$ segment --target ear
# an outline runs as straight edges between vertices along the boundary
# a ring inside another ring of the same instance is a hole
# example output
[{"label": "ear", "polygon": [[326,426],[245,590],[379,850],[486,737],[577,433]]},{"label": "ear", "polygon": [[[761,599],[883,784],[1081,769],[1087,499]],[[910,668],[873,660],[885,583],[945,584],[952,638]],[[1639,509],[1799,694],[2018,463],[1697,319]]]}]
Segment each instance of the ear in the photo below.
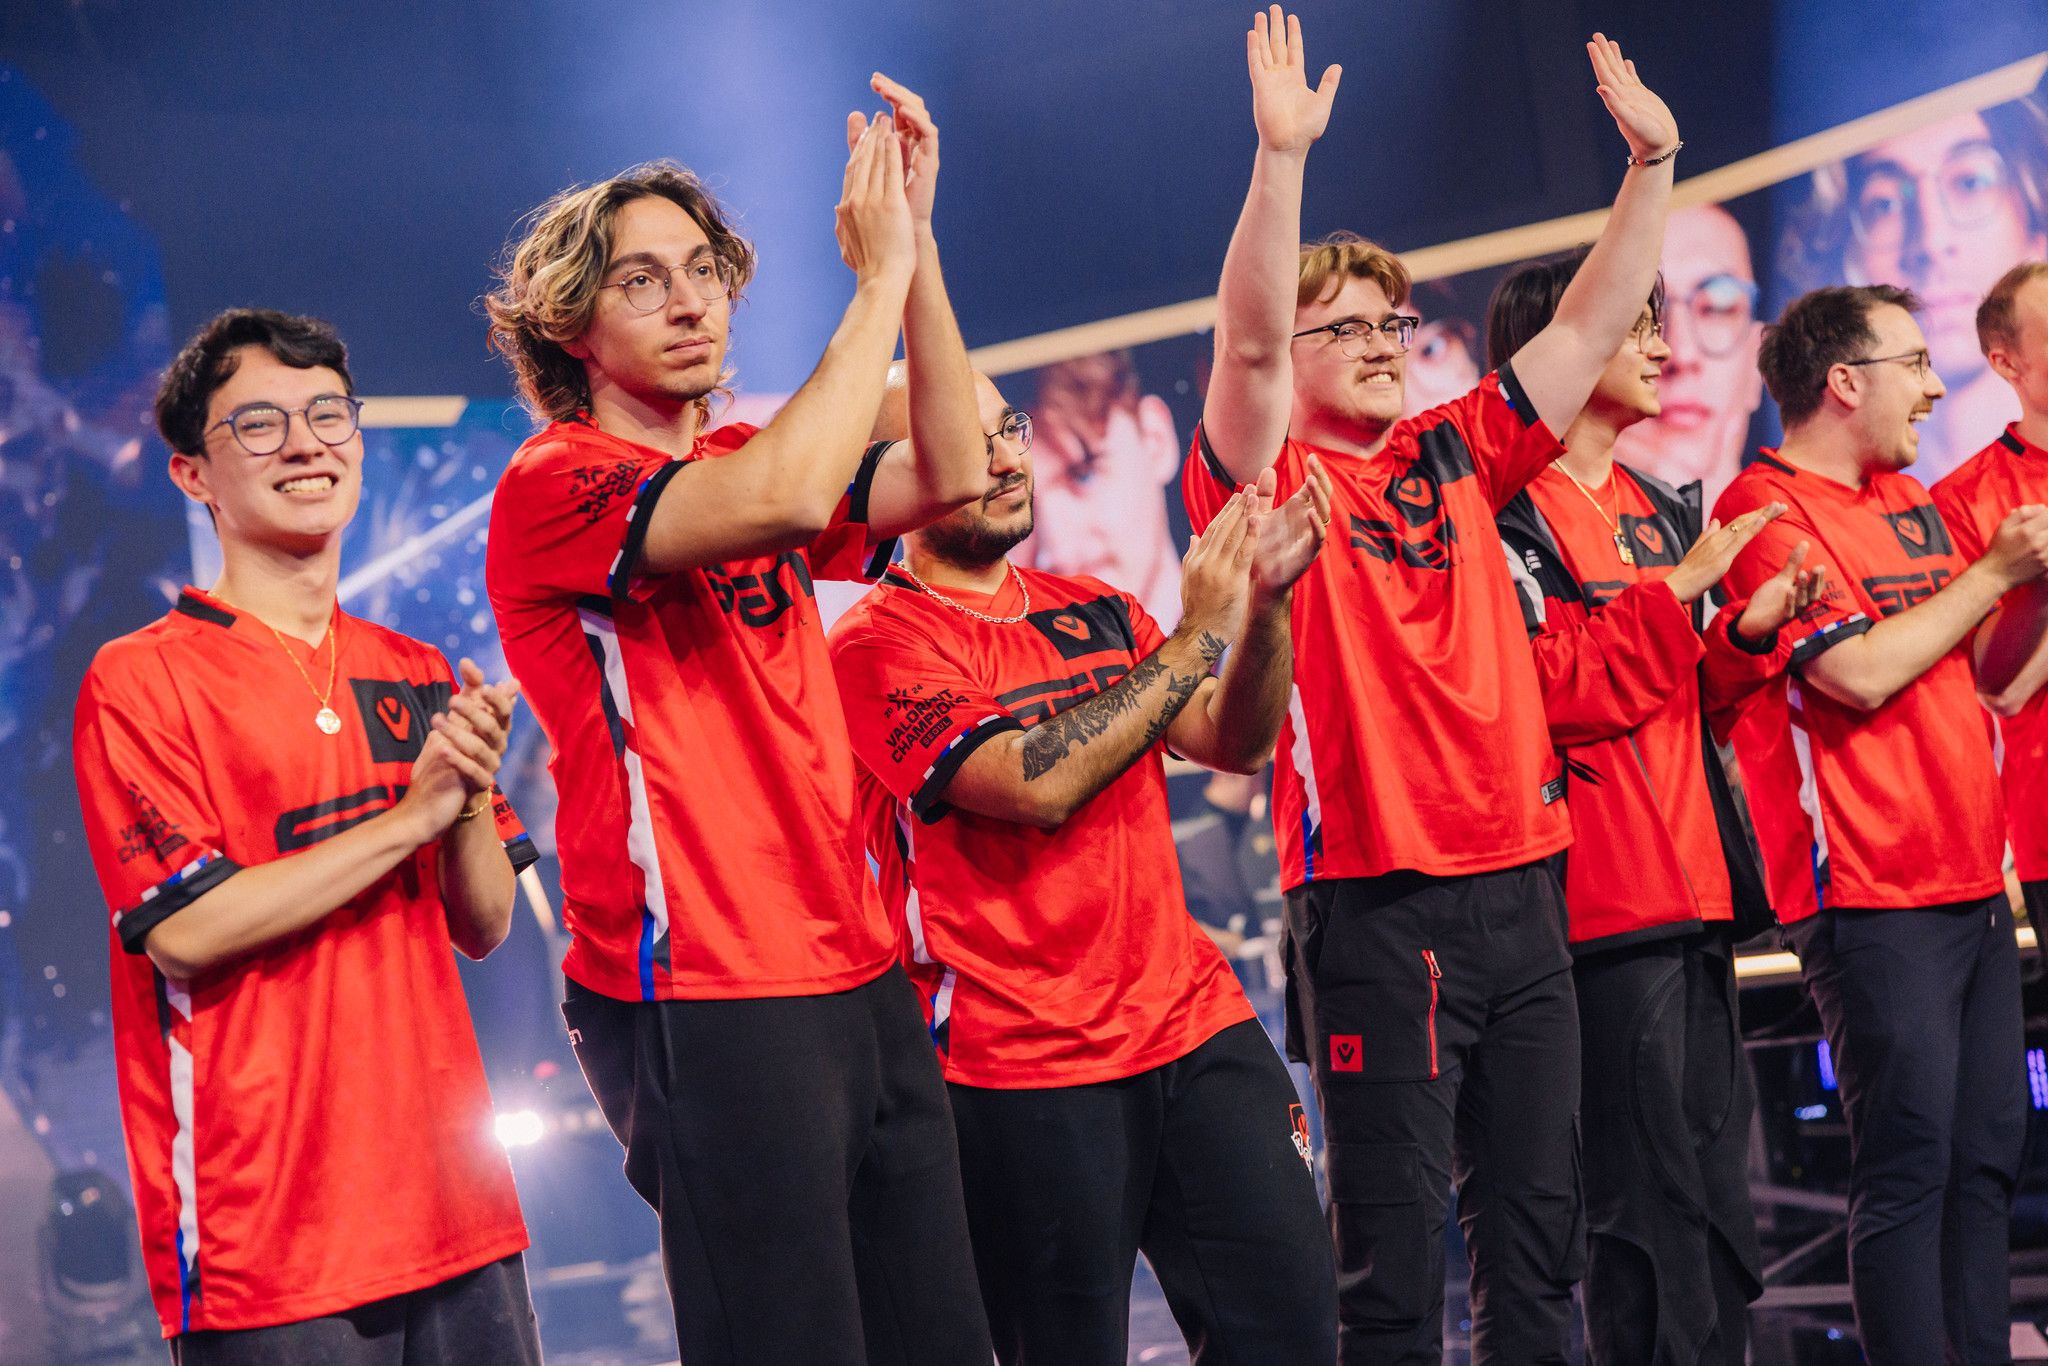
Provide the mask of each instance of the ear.
[{"label": "ear", "polygon": [[1995,346],[1986,353],[1986,358],[1992,370],[2003,380],[2009,384],[2017,385],[2020,375],[2020,369],[2011,353],[2003,346]]},{"label": "ear", "polygon": [[579,337],[558,343],[562,349],[573,358],[586,362],[590,360],[592,353],[591,349],[580,335]]},{"label": "ear", "polygon": [[1832,399],[1846,409],[1853,412],[1861,406],[1861,368],[1836,363],[1827,372],[1825,397]]},{"label": "ear", "polygon": [[208,485],[211,464],[205,457],[173,452],[168,461],[168,472],[173,482],[185,496],[211,509],[216,501]]}]

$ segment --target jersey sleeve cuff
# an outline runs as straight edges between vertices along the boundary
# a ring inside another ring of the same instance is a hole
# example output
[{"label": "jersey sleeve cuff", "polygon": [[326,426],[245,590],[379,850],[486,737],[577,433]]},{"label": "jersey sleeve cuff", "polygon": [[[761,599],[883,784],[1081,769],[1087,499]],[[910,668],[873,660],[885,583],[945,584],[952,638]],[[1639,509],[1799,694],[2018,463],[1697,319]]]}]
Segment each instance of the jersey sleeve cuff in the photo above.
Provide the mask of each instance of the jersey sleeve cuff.
[{"label": "jersey sleeve cuff", "polygon": [[874,479],[882,459],[897,442],[875,441],[868,446],[847,491],[850,502],[847,521],[865,525],[869,522],[869,502]]},{"label": "jersey sleeve cuff", "polygon": [[932,764],[910,800],[911,809],[924,823],[931,824],[943,817],[950,808],[943,800],[943,793],[966,760],[985,743],[999,735],[1025,728],[1009,713],[998,713],[982,719],[955,736]]},{"label": "jersey sleeve cuff", "polygon": [[1737,628],[1740,615],[1747,605],[1746,601],[1722,606],[1721,615],[1727,619],[1724,631],[1727,642],[1736,649],[1747,654],[1760,657],[1772,654],[1778,649],[1782,628],[1775,629],[1763,638],[1752,639],[1742,634]]},{"label": "jersey sleeve cuff", "polygon": [[216,887],[240,869],[240,865],[222,855],[210,853],[191,861],[173,875],[146,891],[135,905],[115,914],[114,925],[124,951],[137,954],[144,953],[148,935],[157,925]]},{"label": "jersey sleeve cuff", "polygon": [[1872,623],[1866,615],[1857,613],[1847,618],[1826,624],[1794,645],[1789,656],[1792,668],[1800,667],[1837,645],[1871,630]]},{"label": "jersey sleeve cuff", "polygon": [[502,843],[516,876],[539,861],[539,853],[531,837],[525,833]]},{"label": "jersey sleeve cuff", "polygon": [[614,599],[628,596],[633,576],[642,551],[655,506],[667,484],[684,468],[687,461],[673,460],[662,465],[643,481],[628,512],[626,529],[620,550],[607,577],[607,590]]},{"label": "jersey sleeve cuff", "polygon": [[1512,367],[1512,362],[1501,364],[1495,372],[1502,397],[1524,427],[1535,427],[1539,419],[1535,408]]},{"label": "jersey sleeve cuff", "polygon": [[1198,423],[1196,429],[1196,441],[1202,467],[1218,485],[1228,493],[1234,493],[1238,487],[1221,462],[1207,438],[1205,426]]}]

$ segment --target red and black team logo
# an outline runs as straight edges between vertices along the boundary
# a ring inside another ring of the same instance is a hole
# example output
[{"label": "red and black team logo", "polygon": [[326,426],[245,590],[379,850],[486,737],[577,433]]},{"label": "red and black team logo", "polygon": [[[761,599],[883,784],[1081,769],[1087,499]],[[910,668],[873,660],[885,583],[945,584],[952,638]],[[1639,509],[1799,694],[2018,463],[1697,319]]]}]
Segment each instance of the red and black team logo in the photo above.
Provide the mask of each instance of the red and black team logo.
[{"label": "red and black team logo", "polygon": [[1382,562],[1438,571],[1448,570],[1455,561],[1454,548],[1460,540],[1454,523],[1444,510],[1444,487],[1474,474],[1470,453],[1453,425],[1445,422],[1420,434],[1415,460],[1396,471],[1386,489],[1386,501],[1399,521],[1350,516],[1350,544]]},{"label": "red and black team logo", "polygon": [[1298,1103],[1290,1104],[1291,1137],[1296,1150],[1312,1174],[1314,1170],[1313,1154],[1309,1128],[1304,1106]]},{"label": "red and black team logo", "polygon": [[1333,1072],[1345,1072],[1355,1073],[1363,1071],[1362,1036],[1355,1034],[1333,1034],[1329,1036],[1330,1067]]},{"label": "red and black team logo", "polygon": [[1072,660],[1111,650],[1135,654],[1135,635],[1126,604],[1119,596],[1102,596],[1087,602],[1078,602],[1031,613],[1025,620],[1057,648],[1062,658]]},{"label": "red and black team logo", "polygon": [[1953,554],[1953,548],[1943,523],[1932,503],[1920,505],[1902,512],[1883,514],[1908,557],[1913,558]]},{"label": "red and black team logo", "polygon": [[453,689],[445,682],[418,684],[401,680],[350,679],[350,685],[356,699],[373,762],[414,762],[419,754],[429,730],[430,716],[447,709]]},{"label": "red and black team logo", "polygon": [[1675,537],[1658,516],[1642,517],[1622,513],[1619,522],[1622,533],[1628,540],[1638,565],[1676,565],[1681,558]]}]

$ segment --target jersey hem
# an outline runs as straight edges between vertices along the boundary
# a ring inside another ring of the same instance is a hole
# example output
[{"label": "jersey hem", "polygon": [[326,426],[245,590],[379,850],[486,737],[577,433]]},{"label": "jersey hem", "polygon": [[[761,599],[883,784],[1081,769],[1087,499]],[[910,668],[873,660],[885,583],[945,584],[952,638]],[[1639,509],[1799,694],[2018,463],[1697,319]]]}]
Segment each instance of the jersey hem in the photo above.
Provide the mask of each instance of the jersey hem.
[{"label": "jersey hem", "polygon": [[1938,907],[1963,905],[1987,899],[2005,888],[2002,873],[1986,881],[1967,887],[1881,901],[1865,901],[1851,902],[1830,900],[1826,905],[1803,906],[1794,913],[1780,913],[1780,925],[1788,926],[1810,919],[1824,910],[1836,910],[1860,912],[1880,912],[1898,910],[1924,910]]},{"label": "jersey hem", "polygon": [[590,963],[564,964],[564,975],[586,989],[614,1000],[631,1003],[676,1000],[736,1000],[827,995],[852,990],[875,981],[897,962],[896,949],[885,945],[873,963],[826,975],[784,979],[751,979],[744,981],[684,977],[657,984],[651,998],[641,992],[637,966],[632,972],[615,977],[601,971],[593,971]]},{"label": "jersey hem", "polygon": [[[501,1235],[492,1241],[434,1263],[399,1273],[391,1273],[344,1288],[267,1302],[239,1313],[219,1317],[202,1312],[195,1315],[188,1331],[238,1331],[274,1327],[338,1313],[399,1295],[425,1289],[528,1249],[532,1241],[522,1222],[516,1236]],[[182,1334],[166,1321],[163,1336],[167,1341]]]},{"label": "jersey hem", "polygon": [[1016,1069],[974,1069],[971,1075],[948,1060],[943,1062],[943,1078],[949,1083],[991,1090],[1045,1090],[1069,1088],[1125,1079],[1179,1060],[1197,1050],[1226,1029],[1258,1016],[1240,990],[1235,1004],[1230,1010],[1219,1010],[1207,1026],[1200,1026],[1177,1038],[1175,1042],[1128,1058],[1076,1069],[1071,1073],[1048,1080],[1042,1066],[1027,1078],[1018,1076]]},{"label": "jersey hem", "polygon": [[[1341,864],[1327,870],[1320,868],[1313,878],[1301,876],[1285,883],[1283,890],[1290,892],[1315,883],[1339,880],[1382,876],[1396,872],[1411,871],[1434,877],[1470,876],[1505,871],[1547,858],[1563,851],[1571,845],[1571,833],[1568,828],[1549,840],[1540,840],[1522,849],[1508,852],[1490,851],[1467,860],[1394,862],[1354,869]],[[1326,852],[1316,858],[1319,866],[1329,858]]]}]

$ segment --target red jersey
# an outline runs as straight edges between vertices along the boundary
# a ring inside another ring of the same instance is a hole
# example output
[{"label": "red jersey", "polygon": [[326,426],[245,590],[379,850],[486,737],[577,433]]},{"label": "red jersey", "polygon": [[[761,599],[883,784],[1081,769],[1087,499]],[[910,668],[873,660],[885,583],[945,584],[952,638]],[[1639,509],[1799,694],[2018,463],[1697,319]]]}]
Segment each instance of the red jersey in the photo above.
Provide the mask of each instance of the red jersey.
[{"label": "red jersey", "polygon": [[[1396,424],[1380,451],[1367,459],[1286,440],[1273,466],[1283,500],[1301,484],[1308,454],[1319,455],[1335,486],[1331,541],[1293,592],[1294,685],[1276,756],[1273,813],[1285,887],[1316,879],[1376,876],[1401,868],[1449,876],[1499,870],[1548,856],[1569,844],[1570,826],[1519,603],[1495,533],[1494,516],[1560,449],[1506,365],[1465,396]],[[1183,473],[1184,498],[1195,530],[1204,531],[1236,486],[1198,431]]]},{"label": "red jersey", "polygon": [[[1615,732],[1594,718],[1587,738],[1625,741],[1600,753],[1571,756],[1609,771],[1585,773],[1572,790],[1573,844],[1567,865],[1567,898],[1574,942],[1639,931],[1651,924],[1733,919],[1731,880],[1708,778],[1702,700],[1696,667],[1703,653],[1688,610],[1666,591],[1643,594],[1645,615],[1637,624],[1643,637],[1622,647],[1660,652],[1682,666],[1667,672],[1660,686],[1639,695],[1641,718]],[[1604,487],[1582,490],[1560,466],[1545,470],[1527,488],[1591,614],[1598,616],[1636,584],[1663,584],[1689,550],[1684,531],[1658,509],[1632,472],[1617,463]],[[1573,689],[1548,686],[1573,670],[1556,668],[1544,655],[1553,645],[1571,648],[1561,620],[1535,642],[1551,726],[1561,745],[1574,743]],[[1655,891],[1673,904],[1648,906],[1643,885],[1626,871],[1648,858],[1644,835],[1674,859],[1679,877]],[[1625,791],[1642,822],[1597,809]],[[1619,534],[1630,548],[1624,561],[1614,538]]]},{"label": "red jersey", "polygon": [[710,432],[680,461],[575,420],[551,424],[516,451],[494,497],[485,576],[507,659],[552,744],[550,769],[560,796],[556,830],[570,947],[563,972],[585,987],[616,999],[712,999],[825,994],[865,984],[894,959],[894,938],[867,867],[856,818],[853,762],[814,595],[812,578],[869,578],[887,565],[891,546],[871,544],[865,527],[867,490],[883,447],[873,448],[827,529],[806,547],[665,574],[641,574],[637,560],[656,499],[692,496],[687,464],[731,454],[756,430],[736,423]]},{"label": "red jersey", "polygon": [[[1994,766],[1988,713],[1978,704],[1966,642],[1873,711],[1862,712],[1801,683],[1799,671],[1819,654],[1930,597],[1966,567],[1924,485],[1901,473],[1880,471],[1858,489],[1789,465],[1768,450],[1724,491],[1714,514],[1724,522],[1776,500],[1790,509],[1750,541],[1726,579],[1732,597],[1746,599],[1779,570],[1800,540],[1812,542],[1808,561],[1828,567],[1829,592],[1803,619],[1779,631],[1788,670],[1747,697],[1732,728],[1774,908],[1786,924],[1828,907],[1867,909],[1928,907],[1984,898],[2002,886],[2003,815]],[[1734,657],[1725,632],[1710,632],[1710,644]]]},{"label": "red jersey", "polygon": [[[1125,1077],[1181,1058],[1224,1028],[1254,1015],[1226,960],[1185,909],[1159,744],[1052,832],[946,807],[942,792],[975,748],[998,735],[1044,721],[1114,685],[1164,642],[1161,631],[1134,599],[1095,580],[1019,569],[1033,609],[1021,623],[995,624],[971,618],[892,574],[834,625],[830,643],[861,772],[862,816],[890,906],[904,925],[903,951],[950,1081],[997,1088],[1075,1086]],[[993,597],[947,587],[946,594],[990,615],[1015,615],[1025,604],[1014,577]]]},{"label": "red jersey", "polygon": [[[2048,452],[2020,438],[2016,425],[1933,487],[1933,498],[1962,558],[1971,561],[1984,555],[2000,524],[2009,513],[2022,505],[2048,503]],[[2048,879],[2048,687],[2037,691],[2014,717],[1999,719],[2000,765],[2016,873],[2025,881]]]},{"label": "red jersey", "polygon": [[[245,868],[297,852],[392,807],[403,793],[434,713],[446,709],[454,675],[433,648],[343,613],[335,622],[337,735],[315,729],[316,702],[287,649],[317,678],[316,653],[190,588],[170,616],[101,648],[80,690],[73,752],[90,852],[111,910],[112,1010],[125,1141],[151,1294],[166,1336],[201,1329],[246,1329],[327,1315],[443,1281],[521,1250],[528,1243],[457,969],[437,878],[438,843],[429,843],[316,925],[186,981],[164,977],[144,951],[148,932]],[[502,797],[493,814],[515,868],[534,861],[533,847]]]}]

